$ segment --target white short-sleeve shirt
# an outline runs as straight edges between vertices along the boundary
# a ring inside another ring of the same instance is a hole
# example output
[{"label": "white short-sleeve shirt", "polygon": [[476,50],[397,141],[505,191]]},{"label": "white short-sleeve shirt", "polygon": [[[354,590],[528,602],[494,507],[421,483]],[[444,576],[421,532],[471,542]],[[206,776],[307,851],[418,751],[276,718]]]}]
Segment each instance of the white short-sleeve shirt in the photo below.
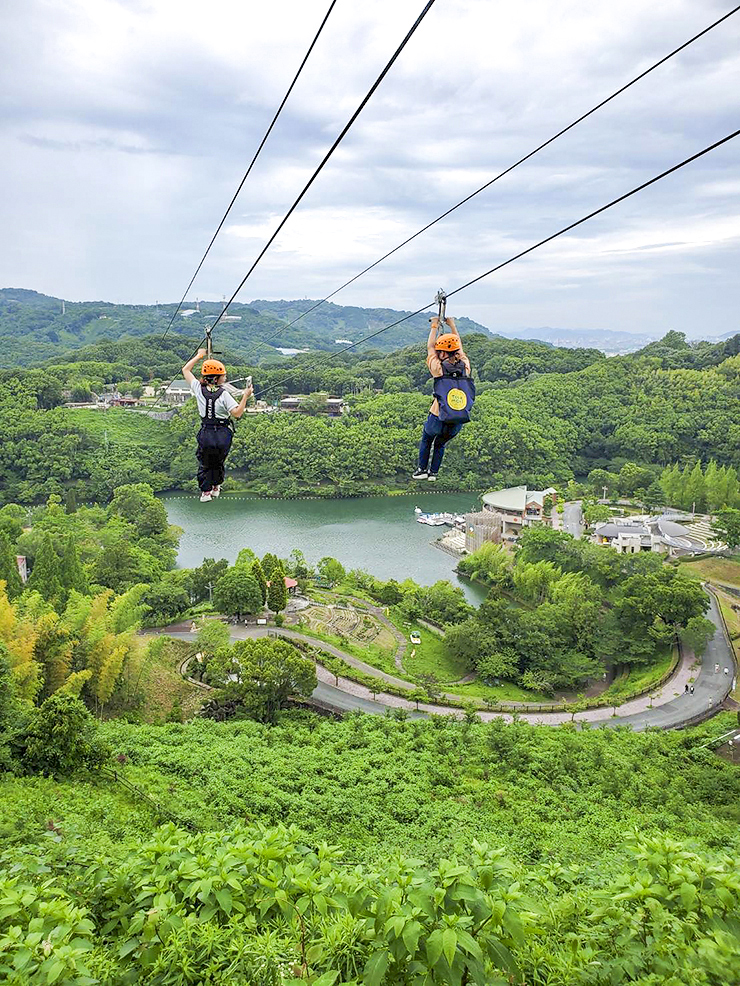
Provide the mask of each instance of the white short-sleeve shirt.
[{"label": "white short-sleeve shirt", "polygon": [[[227,420],[230,416],[230,411],[234,408],[238,407],[238,403],[228,391],[224,390],[215,403],[214,408],[216,418]],[[191,384],[191,392],[196,398],[199,412],[201,417],[205,417],[206,413],[206,402],[202,392],[202,383],[195,378]]]}]

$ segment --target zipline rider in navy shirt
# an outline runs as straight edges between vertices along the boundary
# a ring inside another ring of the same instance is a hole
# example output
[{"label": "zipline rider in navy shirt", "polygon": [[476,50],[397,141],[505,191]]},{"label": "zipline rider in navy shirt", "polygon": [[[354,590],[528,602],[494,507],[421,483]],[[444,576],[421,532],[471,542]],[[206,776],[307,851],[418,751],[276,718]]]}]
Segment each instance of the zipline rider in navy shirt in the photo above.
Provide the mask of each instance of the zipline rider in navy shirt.
[{"label": "zipline rider in navy shirt", "polygon": [[430,319],[431,324],[427,347],[427,363],[431,376],[435,379],[434,400],[424,426],[419,451],[418,467],[411,478],[435,482],[442,461],[446,444],[459,433],[464,423],[470,419],[470,413],[475,397],[475,384],[470,376],[471,370],[470,362],[464,351],[453,317],[445,317],[445,326],[451,330],[439,335],[440,319],[435,316]]}]

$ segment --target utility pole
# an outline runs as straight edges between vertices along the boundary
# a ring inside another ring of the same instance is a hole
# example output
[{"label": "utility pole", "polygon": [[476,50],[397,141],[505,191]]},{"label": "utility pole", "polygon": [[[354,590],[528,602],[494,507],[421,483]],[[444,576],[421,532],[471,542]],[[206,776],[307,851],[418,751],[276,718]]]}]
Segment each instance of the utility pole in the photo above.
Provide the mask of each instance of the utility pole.
[{"label": "utility pole", "polygon": [[215,587],[214,583],[211,581],[208,582],[206,586],[209,592],[209,601],[212,605],[213,599],[213,595],[212,597],[213,589]]},{"label": "utility pole", "polygon": [[603,497],[605,501],[607,498],[607,494],[608,486],[604,485],[602,489],[603,489]]}]

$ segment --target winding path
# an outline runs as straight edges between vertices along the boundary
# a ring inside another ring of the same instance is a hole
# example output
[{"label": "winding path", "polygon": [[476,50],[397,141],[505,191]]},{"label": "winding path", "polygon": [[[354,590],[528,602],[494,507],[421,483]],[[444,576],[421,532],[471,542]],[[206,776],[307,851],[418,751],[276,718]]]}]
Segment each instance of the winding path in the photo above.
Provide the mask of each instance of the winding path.
[{"label": "winding path", "polygon": [[[718,627],[715,636],[708,646],[698,671],[693,653],[685,651],[676,672],[652,697],[642,696],[621,705],[619,716],[613,716],[609,708],[592,709],[579,713],[520,713],[519,718],[532,724],[557,725],[572,721],[594,723],[610,727],[625,726],[639,732],[649,727],[677,728],[719,711],[731,687],[736,670],[731,646],[726,635],[716,599],[710,591],[710,606],[707,616]],[[318,685],[311,697],[315,704],[339,712],[361,711],[381,715],[389,708],[403,708],[414,718],[434,714],[463,716],[462,711],[451,707],[425,703],[416,704],[406,699],[382,692],[375,698],[365,686],[341,677],[335,685],[335,675],[317,664]],[[415,685],[370,666],[332,645],[285,627],[279,630],[280,635],[318,646],[361,671],[409,690]],[[266,627],[233,627],[232,639],[260,638],[274,634],[276,630]],[[179,639],[194,640],[196,635],[176,627],[159,630]],[[479,716],[484,722],[499,717],[511,722],[512,714],[480,711]],[[684,689],[691,681],[695,685],[693,694]],[[730,668],[729,676],[724,674],[724,667]]]}]

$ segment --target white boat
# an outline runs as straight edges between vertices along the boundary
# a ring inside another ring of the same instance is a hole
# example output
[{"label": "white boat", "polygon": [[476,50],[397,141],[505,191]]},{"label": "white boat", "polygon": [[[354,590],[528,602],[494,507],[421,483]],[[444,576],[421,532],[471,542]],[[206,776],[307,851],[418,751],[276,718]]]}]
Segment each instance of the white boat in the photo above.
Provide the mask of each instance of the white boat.
[{"label": "white boat", "polygon": [[432,526],[437,526],[452,525],[454,522],[454,518],[452,514],[448,513],[440,513],[424,514],[422,513],[417,516],[417,522]]}]

